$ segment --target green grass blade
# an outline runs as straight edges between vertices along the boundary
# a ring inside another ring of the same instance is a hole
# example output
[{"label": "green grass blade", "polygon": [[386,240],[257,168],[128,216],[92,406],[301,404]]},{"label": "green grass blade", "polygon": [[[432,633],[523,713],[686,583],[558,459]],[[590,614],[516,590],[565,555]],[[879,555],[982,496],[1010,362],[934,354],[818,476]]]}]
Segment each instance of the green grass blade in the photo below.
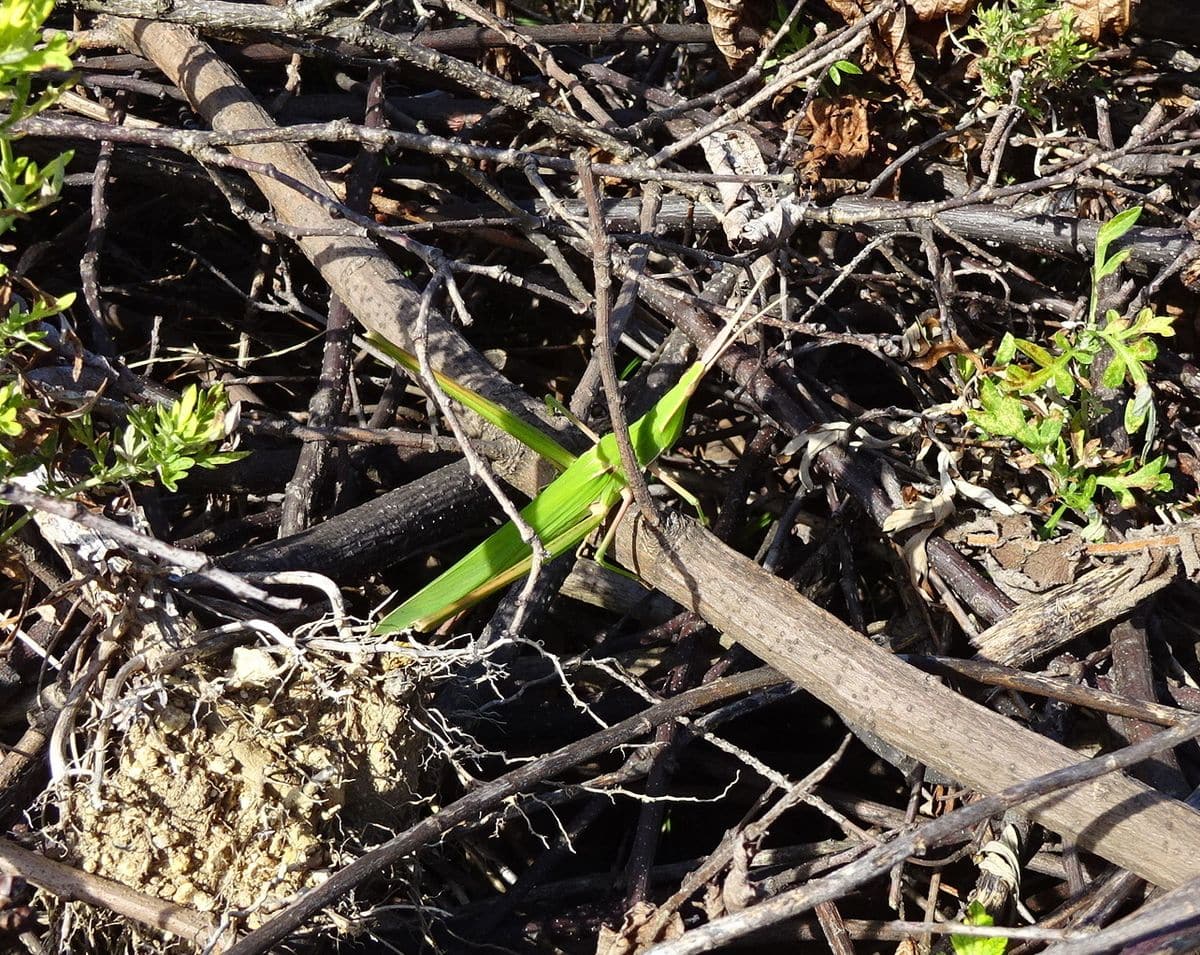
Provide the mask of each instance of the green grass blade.
[{"label": "green grass blade", "polygon": [[[516,581],[529,572],[532,564],[531,550],[520,538],[513,524],[508,523],[451,569],[384,618],[375,629],[375,634],[386,635],[410,628],[428,632],[442,622]],[[589,512],[584,519],[569,528],[557,538],[546,541],[545,545],[553,558],[576,548],[603,520],[603,514]],[[498,569],[481,574],[475,572],[479,561],[493,563]],[[515,563],[505,564],[507,557],[516,557]],[[458,595],[447,599],[450,592]]]},{"label": "green grass blade", "polygon": [[[638,461],[645,468],[677,442],[682,433],[686,418],[688,401],[694,393],[706,369],[704,365],[697,361],[686,370],[679,381],[659,400],[653,408],[630,426],[629,430],[631,443]],[[609,434],[602,439],[598,447],[610,446],[605,456],[619,469],[620,460],[614,435]]]},{"label": "green grass blade", "polygon": [[[446,394],[459,403],[473,411],[495,426],[518,440],[550,462],[561,471],[565,471],[576,458],[573,454],[539,429],[513,414],[506,409],[439,372],[434,371],[434,378]],[[414,374],[419,374],[419,364],[416,356],[402,349],[376,332],[371,332],[366,337],[367,341],[398,364]]]},{"label": "green grass blade", "polygon": [[[436,579],[386,616],[375,629],[378,634],[392,633],[410,627],[427,629],[510,583],[528,570],[532,550],[521,538],[516,526],[509,521]],[[583,455],[521,511],[522,516],[537,532],[552,557],[574,548],[596,527],[619,498],[624,481],[602,458],[601,444]]]},{"label": "green grass blade", "polygon": [[[524,520],[534,528],[552,558],[576,547],[606,518],[626,485],[614,434],[608,434],[575,461],[521,511]],[[427,630],[519,578],[529,570],[532,550],[521,538],[516,526],[510,522],[503,526],[428,585],[387,615],[376,627],[375,634],[388,634],[409,628]],[[631,442],[640,465],[648,465],[677,441],[684,424],[687,404],[705,370],[703,364],[695,363],[657,405],[630,427]]]}]

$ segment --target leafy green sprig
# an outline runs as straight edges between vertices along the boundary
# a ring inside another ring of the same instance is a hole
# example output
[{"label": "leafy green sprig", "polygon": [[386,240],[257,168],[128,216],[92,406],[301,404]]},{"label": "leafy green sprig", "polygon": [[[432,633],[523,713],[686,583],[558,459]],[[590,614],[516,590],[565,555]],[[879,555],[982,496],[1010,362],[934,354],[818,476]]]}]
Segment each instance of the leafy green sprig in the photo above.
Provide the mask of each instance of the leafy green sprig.
[{"label": "leafy green sprig", "polygon": [[[951,934],[950,941],[955,955],[1004,955],[1009,939],[999,936],[988,937],[960,934]],[[973,899],[964,918],[965,924],[973,926],[990,927],[994,925],[994,919],[979,901]]]},{"label": "leafy green sprig", "polygon": [[194,467],[209,469],[241,459],[247,452],[222,449],[222,444],[231,429],[228,399],[220,383],[202,390],[193,384],[188,386],[178,400],[171,403],[129,409],[126,424],[114,440],[110,433],[96,432],[90,413],[73,419],[70,424],[71,437],[90,452],[92,460],[91,475],[81,486],[88,487],[117,484],[126,481],[148,483],[156,480],[172,493]]},{"label": "leafy green sprig", "polygon": [[[1064,4],[1053,0],[1002,0],[991,5],[977,7],[974,22],[965,37],[982,45],[983,51],[975,62],[984,96],[991,101],[1007,103],[1010,99],[1012,78],[1019,69],[1024,77],[1016,103],[1034,115],[1040,115],[1038,104],[1045,90],[1058,87],[1089,61],[1095,53],[1095,48],[1076,33],[1072,13]],[[1059,29],[1048,42],[1041,38],[1045,21],[1052,16],[1057,16]]]},{"label": "leafy green sprig", "polygon": [[[1110,309],[1100,318],[1098,283],[1118,270],[1129,254],[1126,249],[1109,254],[1111,247],[1133,227],[1142,212],[1140,206],[1121,213],[1098,229],[1091,272],[1091,291],[1086,319],[1078,328],[1060,330],[1050,338],[1049,348],[1006,332],[979,383],[979,407],[967,410],[968,420],[987,436],[1013,439],[1028,453],[1016,463],[1040,468],[1049,480],[1051,496],[1059,502],[1044,530],[1051,533],[1068,509],[1086,519],[1085,537],[1098,537],[1104,529],[1096,498],[1100,488],[1112,493],[1121,509],[1135,506],[1138,492],[1153,494],[1172,490],[1166,455],[1150,458],[1155,422],[1153,395],[1147,372],[1158,353],[1157,338],[1173,335],[1170,318],[1143,307],[1131,320]],[[1108,358],[1099,382],[1107,390],[1132,385],[1133,395],[1124,405],[1123,426],[1131,438],[1145,430],[1142,454],[1118,458],[1104,450],[1092,430],[1104,411],[1093,396],[1089,369],[1104,355]],[[974,366],[963,361],[964,376],[974,371]]]},{"label": "leafy green sprig", "polygon": [[53,9],[53,0],[5,0],[0,5],[0,160],[0,235],[12,229],[16,221],[48,205],[57,198],[72,152],[63,153],[42,166],[14,151],[13,125],[53,104],[62,91],[52,85],[35,92],[35,81],[44,70],[71,70],[69,41],[65,34],[58,32],[43,42],[42,26]]},{"label": "leafy green sprig", "polygon": [[[769,21],[768,27],[772,34],[777,33],[786,22],[788,29],[776,45],[772,56],[765,61],[765,69],[769,72],[774,70],[785,60],[804,49],[813,41],[815,34],[810,26],[791,17],[792,5],[784,0],[776,0],[775,13]],[[827,78],[835,87],[840,87],[846,76],[858,76],[863,74],[862,68],[853,61],[842,59],[831,64],[826,73]]]},{"label": "leafy green sprig", "polygon": [[[75,293],[55,297],[31,289],[23,296],[15,293],[5,267],[0,265],[8,311],[0,320],[0,438],[0,480],[42,469],[52,490],[65,494],[107,485],[157,481],[172,492],[193,467],[211,468],[239,459],[244,453],[223,448],[232,424],[227,396],[219,385],[203,390],[191,384],[174,403],[129,409],[125,424],[115,431],[98,428],[90,412],[63,415],[27,381],[26,372],[40,352],[48,352],[46,323],[73,304]],[[36,89],[45,70],[71,70],[70,45],[65,34],[56,33],[44,40],[42,28],[54,5],[53,0],[3,0],[0,11],[0,236],[14,227],[17,222],[56,200],[71,153],[64,153],[41,166],[15,152],[14,124],[52,105],[61,91],[51,85]],[[80,482],[58,478],[55,466],[64,433],[89,453],[89,475]]]}]

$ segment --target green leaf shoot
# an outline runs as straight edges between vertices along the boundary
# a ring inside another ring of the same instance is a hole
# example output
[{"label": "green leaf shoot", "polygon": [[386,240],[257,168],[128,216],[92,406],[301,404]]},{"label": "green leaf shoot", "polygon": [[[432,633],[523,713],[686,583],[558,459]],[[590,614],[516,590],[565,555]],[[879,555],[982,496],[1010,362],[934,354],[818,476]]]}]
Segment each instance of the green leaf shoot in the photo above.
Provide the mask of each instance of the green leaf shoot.
[{"label": "green leaf shoot", "polygon": [[[952,934],[950,938],[955,955],[1003,955],[1007,947],[1008,939],[1001,937],[987,937]],[[994,925],[994,919],[978,901],[972,901],[964,920],[967,925],[989,927]]]}]

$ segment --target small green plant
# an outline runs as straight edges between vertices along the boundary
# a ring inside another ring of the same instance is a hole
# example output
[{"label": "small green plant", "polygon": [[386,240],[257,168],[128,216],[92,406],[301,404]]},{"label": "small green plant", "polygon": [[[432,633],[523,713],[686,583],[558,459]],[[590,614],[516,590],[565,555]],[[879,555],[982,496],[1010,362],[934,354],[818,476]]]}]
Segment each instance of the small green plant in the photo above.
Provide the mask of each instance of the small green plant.
[{"label": "small green plant", "polygon": [[[772,56],[765,61],[764,66],[766,70],[771,71],[778,67],[780,63],[807,47],[814,38],[814,32],[808,25],[793,19],[775,47]],[[863,70],[853,61],[843,59],[837,61],[830,66],[825,77],[836,86],[840,87],[845,76],[851,75],[855,76],[862,75]],[[776,34],[788,21],[793,5],[783,0],[776,0],[774,16],[770,20],[768,28],[772,35]]]},{"label": "small green plant", "polygon": [[[61,493],[123,482],[144,482],[156,479],[171,491],[193,466],[209,468],[241,458],[242,453],[220,450],[229,430],[228,401],[220,385],[203,390],[190,385],[179,400],[171,404],[131,408],[120,431],[98,430],[89,412],[62,415],[46,396],[28,382],[26,372],[49,348],[45,343],[49,331],[43,323],[68,308],[76,298],[72,292],[58,298],[26,290],[32,305],[11,291],[11,285],[5,288],[12,305],[0,323],[0,434],[6,439],[0,446],[0,481],[41,468],[47,473],[48,489]],[[53,477],[63,433],[90,454],[90,473],[83,481]]]},{"label": "small green plant", "polygon": [[[45,490],[61,495],[127,482],[146,483],[157,481],[172,492],[194,467],[211,468],[240,459],[246,453],[222,448],[230,429],[228,398],[220,384],[203,390],[191,384],[174,403],[130,408],[124,426],[109,430],[98,427],[91,413],[62,414],[37,389],[28,387],[19,374],[11,375],[0,386],[0,481],[39,469],[45,471]],[[88,474],[83,480],[59,472],[57,461],[65,440],[87,452]],[[0,354],[12,354],[16,348],[16,338],[0,337]],[[32,332],[33,347],[39,347],[36,331]]]},{"label": "small green plant", "polygon": [[851,61],[847,60],[839,60],[830,66],[827,75],[829,79],[833,82],[835,86],[841,86],[844,75],[862,75],[863,71],[858,65]]},{"label": "small green plant", "polygon": [[126,424],[114,441],[110,434],[96,431],[90,413],[70,421],[70,436],[91,453],[91,475],[80,487],[110,485],[127,481],[149,483],[156,480],[173,493],[194,466],[209,469],[241,459],[247,453],[220,449],[228,431],[228,401],[222,386],[218,384],[202,390],[191,384],[174,403],[130,408]]},{"label": "small green plant", "polygon": [[[778,41],[771,57],[764,64],[767,69],[774,69],[784,60],[805,48],[813,40],[813,31],[808,25],[793,19],[784,35]],[[768,30],[773,37],[788,20],[793,4],[780,0],[776,0],[775,11],[768,24]]]},{"label": "small green plant", "polygon": [[[983,52],[975,61],[984,95],[994,102],[1008,102],[1011,96],[1011,80],[1017,70],[1023,71],[1024,79],[1016,103],[1037,116],[1039,112],[1037,104],[1045,90],[1059,86],[1091,59],[1096,50],[1075,32],[1073,14],[1058,0],[1001,0],[993,5],[976,8],[974,23],[965,36],[983,46]],[[1040,38],[1046,19],[1057,16],[1059,28],[1049,41]]]},{"label": "small green plant", "polygon": [[17,450],[31,443],[27,432],[32,426],[39,404],[26,396],[21,380],[14,372],[22,360],[33,353],[48,350],[42,342],[47,332],[36,326],[69,307],[75,297],[73,293],[61,297],[37,296],[31,308],[18,296],[12,296],[9,311],[0,321],[0,433],[6,440],[0,446],[0,479],[32,470],[39,464],[37,457]]},{"label": "small green plant", "polygon": [[[18,377],[0,385],[0,471],[0,481],[38,470],[42,472],[39,482],[45,492],[66,497],[85,490],[126,483],[160,483],[172,493],[194,467],[212,468],[244,458],[246,453],[222,448],[230,429],[230,411],[226,395],[219,384],[206,389],[188,385],[180,399],[170,404],[130,408],[125,425],[118,430],[98,429],[89,411],[72,417],[58,413],[39,393],[27,396]],[[90,470],[84,479],[59,471],[58,465],[63,444],[83,449]],[[23,525],[28,515],[13,520],[0,534],[0,544]]]},{"label": "small green plant", "polygon": [[[951,934],[951,945],[956,955],[1004,955],[1007,947],[1008,939],[1001,937],[987,937]],[[984,908],[982,904],[976,900],[971,902],[964,920],[967,925],[976,926],[994,926],[994,919]]]},{"label": "small green plant", "polygon": [[73,292],[61,297],[39,296],[35,300],[32,308],[27,307],[24,301],[14,297],[8,313],[0,322],[0,362],[22,348],[44,351],[49,350],[41,342],[46,336],[46,331],[35,326],[69,308],[76,296]]},{"label": "small green plant", "polygon": [[[0,299],[9,310],[0,319],[0,451],[0,480],[43,469],[48,490],[61,494],[125,482],[157,481],[172,492],[193,467],[209,468],[241,458],[244,453],[221,449],[228,430],[228,401],[220,385],[205,390],[190,385],[173,404],[130,408],[125,425],[113,430],[98,429],[90,412],[63,415],[29,380],[27,372],[48,349],[46,322],[71,307],[75,293],[55,297],[41,292],[27,282],[15,283],[0,263]],[[60,32],[43,41],[42,27],[53,8],[53,0],[5,0],[0,5],[0,161],[0,235],[57,198],[71,153],[65,153],[40,166],[14,151],[14,124],[52,105],[60,90],[52,87],[34,91],[39,74],[48,69],[70,70],[69,40]],[[83,480],[62,474],[56,465],[66,437],[88,452],[91,468]]]},{"label": "small green plant", "polygon": [[[1091,274],[1091,292],[1086,320],[1078,326],[1054,333],[1048,347],[1005,333],[984,376],[979,380],[978,407],[967,411],[968,420],[986,435],[1014,439],[1027,453],[1016,460],[1018,466],[1039,468],[1048,478],[1052,495],[1059,503],[1044,528],[1050,534],[1068,509],[1087,520],[1086,536],[1097,537],[1104,527],[1095,498],[1101,487],[1114,495],[1120,508],[1136,505],[1135,491],[1158,493],[1173,489],[1165,454],[1150,458],[1154,429],[1154,403],[1147,370],[1157,356],[1157,337],[1173,335],[1170,319],[1144,307],[1131,321],[1111,309],[1099,318],[1098,284],[1118,269],[1129,253],[1123,250],[1109,255],[1110,246],[1130,230],[1141,214],[1140,206],[1119,214],[1098,230]],[[1093,396],[1090,369],[1102,355],[1108,358],[1099,382],[1107,390],[1131,384],[1134,395],[1125,403],[1123,425],[1130,438],[1145,430],[1141,454],[1118,456],[1102,448],[1100,439],[1091,433],[1106,411]],[[959,365],[965,376],[973,373],[975,366],[965,360]]]},{"label": "small green plant", "polygon": [[6,0],[0,7],[0,111],[0,197],[4,205],[0,212],[0,235],[10,230],[16,221],[53,202],[60,190],[66,166],[72,157],[70,152],[61,154],[42,167],[14,151],[13,127],[18,122],[43,110],[54,102],[61,90],[52,86],[35,93],[34,83],[39,73],[49,69],[70,70],[69,43],[65,34],[58,33],[42,43],[41,28],[54,6],[53,0]]},{"label": "small green plant", "polygon": [[[0,387],[0,435],[11,439],[20,436],[24,429],[21,419],[23,412],[33,405],[20,392],[16,382],[8,382]],[[11,452],[6,444],[0,446],[0,465],[11,459]]]},{"label": "small green plant", "polygon": [[[6,0],[0,4],[0,236],[14,228],[16,221],[51,203],[57,197],[71,152],[62,154],[42,167],[14,151],[14,124],[53,104],[59,91],[51,87],[35,93],[34,83],[44,69],[71,69],[67,36],[60,33],[43,42],[42,27],[53,8],[53,0]],[[21,450],[31,443],[27,430],[32,426],[38,403],[29,398],[16,371],[23,356],[46,348],[40,343],[46,334],[36,326],[67,308],[75,297],[71,294],[58,298],[36,294],[31,307],[6,284],[2,287],[8,311],[0,321],[0,431],[6,439],[0,447],[0,479],[37,467],[37,457]],[[0,262],[0,281],[8,276],[8,268]]]}]

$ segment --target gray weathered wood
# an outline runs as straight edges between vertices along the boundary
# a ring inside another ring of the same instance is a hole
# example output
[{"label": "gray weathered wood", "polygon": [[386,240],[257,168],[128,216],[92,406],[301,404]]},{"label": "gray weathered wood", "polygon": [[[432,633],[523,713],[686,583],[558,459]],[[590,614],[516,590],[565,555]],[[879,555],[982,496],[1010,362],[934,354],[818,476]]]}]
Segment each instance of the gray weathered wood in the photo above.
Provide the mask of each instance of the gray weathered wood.
[{"label": "gray weathered wood", "polygon": [[1019,667],[1048,654],[1091,629],[1113,621],[1174,580],[1177,575],[1174,561],[1167,566],[1160,565],[1151,573],[1148,561],[1138,562],[1126,559],[1112,566],[1101,566],[1082,575],[1077,581],[1057,587],[1035,598],[1022,602],[1012,614],[989,627],[971,640],[980,659]]},{"label": "gray weathered wood", "polygon": [[[185,93],[192,106],[218,131],[265,128],[276,125],[230,67],[189,28],[165,23],[117,20],[118,25],[129,46],[147,57]],[[362,325],[411,350],[410,331],[420,304],[420,292],[371,238],[345,235],[313,235],[298,239],[297,244]],[[543,428],[553,429],[541,406],[501,376],[432,309],[428,319],[429,358],[434,367]],[[328,230],[333,223],[327,209],[271,176],[252,172],[251,177],[280,221],[301,229]],[[275,167],[321,195],[333,198],[332,192],[301,147],[290,142],[231,147],[229,152],[248,161]],[[523,453],[518,445],[513,454],[494,461],[497,472],[513,483],[521,485],[546,481],[553,471]],[[514,444],[507,435],[481,422],[481,433]]]},{"label": "gray weathered wood", "polygon": [[[642,526],[628,521],[618,537],[620,558],[651,584],[703,616],[851,721],[944,773],[987,793],[1070,764],[1081,757],[956,694],[880,649],[690,521],[676,519],[661,540],[650,536]],[[1166,887],[1200,875],[1200,813],[1126,778],[1109,778],[1031,805],[1035,818],[1106,858]],[[124,24],[124,28],[218,129],[262,127],[271,123],[230,70],[189,30],[164,24]],[[403,323],[415,313],[416,291],[368,239],[315,237],[301,240],[302,248],[363,324],[403,341],[408,337]],[[269,176],[255,179],[282,219],[298,225],[329,226],[324,208],[297,196]],[[234,153],[274,165],[324,190],[318,174],[297,146],[281,145],[235,148]],[[449,372],[474,388],[483,368],[449,352],[440,358]],[[536,487],[528,455],[515,455],[508,474],[525,490]],[[484,387],[490,391],[494,379],[487,373]],[[512,402],[527,408],[524,397]]]},{"label": "gray weathered wood", "polygon": [[[627,522],[617,536],[619,558],[653,585],[703,617],[837,711],[842,716],[944,774],[987,793],[1082,760],[1078,754],[954,693],[939,681],[907,665],[814,604],[691,521],[675,517],[658,536],[642,523]],[[1125,776],[1109,776],[1074,790],[1028,804],[1031,815],[1047,827],[1076,839],[1081,846],[1162,886],[1174,886],[1200,874],[1200,813]]]}]

